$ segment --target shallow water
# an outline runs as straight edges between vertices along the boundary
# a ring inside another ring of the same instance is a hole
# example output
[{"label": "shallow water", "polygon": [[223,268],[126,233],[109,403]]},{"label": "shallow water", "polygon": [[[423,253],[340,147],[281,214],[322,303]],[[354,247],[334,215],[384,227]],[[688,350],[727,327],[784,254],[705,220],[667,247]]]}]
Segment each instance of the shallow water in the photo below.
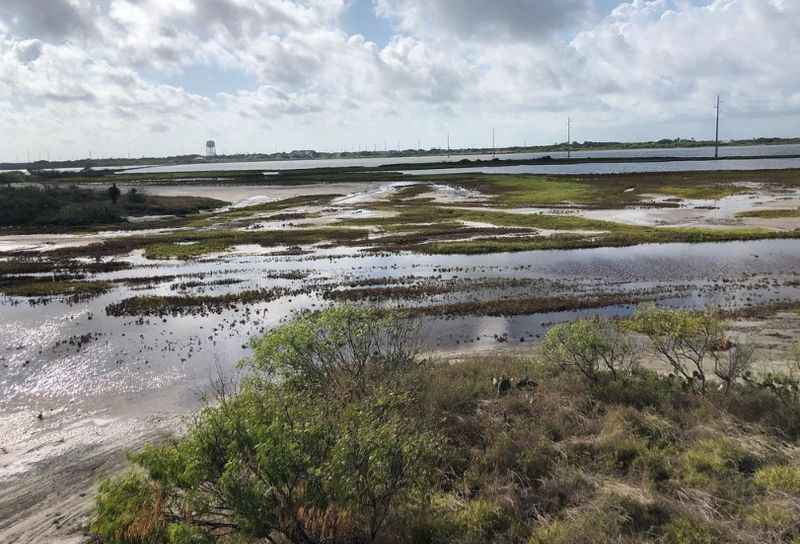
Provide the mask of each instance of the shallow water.
[{"label": "shallow water", "polygon": [[[709,304],[729,308],[800,298],[797,282],[800,268],[800,239],[691,245],[680,244],[470,256],[364,255],[353,249],[317,250],[312,256],[269,256],[274,250],[246,245],[219,257],[189,262],[154,262],[143,259],[140,252],[127,257],[137,268],[93,275],[92,279],[179,277],[149,286],[121,285],[103,296],[78,304],[56,299],[45,302],[0,296],[0,446],[0,482],[24,482],[32,476],[87,457],[87,451],[111,453],[129,448],[148,433],[178,428],[176,419],[199,406],[199,397],[221,373],[229,377],[240,373],[236,363],[249,355],[248,340],[285,321],[295,312],[329,305],[323,293],[354,281],[378,278],[413,278],[413,282],[449,282],[457,287],[422,299],[380,300],[381,305],[427,305],[529,297],[578,296],[603,293],[634,294],[666,305],[700,308]],[[553,323],[591,315],[624,316],[635,310],[634,305],[612,305],[604,308],[503,317],[484,315],[424,318],[424,347],[443,352],[470,353],[535,342]],[[274,301],[197,315],[145,317],[114,317],[106,315],[106,307],[127,297],[140,295],[213,294],[282,286],[295,292]],[[280,279],[275,276],[298,270],[307,276],[301,279]],[[179,288],[179,283],[200,281],[201,285]],[[220,285],[219,280],[241,280],[239,284]]]},{"label": "shallow water", "polygon": [[449,174],[490,173],[499,174],[553,174],[576,175],[661,172],[676,172],[738,170],[742,171],[755,170],[768,170],[800,168],[800,159],[764,159],[725,159],[701,161],[641,162],[632,162],[580,164],[544,165],[526,165],[483,167],[471,167],[400,171],[404,174],[422,176]]},{"label": "shallow water", "polygon": [[[188,390],[206,385],[216,366],[231,372],[237,361],[248,354],[247,340],[288,318],[295,311],[328,305],[321,293],[344,282],[375,278],[402,278],[407,276],[438,281],[491,279],[498,287],[431,296],[425,303],[448,303],[525,296],[550,296],[555,294],[634,293],[655,289],[657,300],[694,307],[710,304],[735,307],[799,296],[799,289],[783,284],[795,280],[800,269],[800,240],[685,245],[679,244],[470,256],[439,256],[407,255],[367,256],[340,251],[319,252],[315,259],[308,256],[278,257],[239,252],[216,259],[184,263],[159,263],[124,271],[94,275],[96,280],[165,275],[185,276],[147,288],[121,286],[88,302],[76,304],[54,299],[43,305],[21,298],[0,297],[0,402],[2,409],[23,408],[67,402],[93,406],[140,404],[148,395],[177,385]],[[273,301],[205,315],[149,317],[109,317],[104,310],[109,304],[136,295],[212,294],[282,286],[301,292]],[[429,348],[444,350],[465,346],[490,346],[497,342],[495,335],[532,341],[552,322],[572,318],[574,312],[506,318],[481,316],[431,319],[426,343]],[[306,279],[277,279],[274,274],[292,270],[308,273]],[[171,288],[182,282],[198,279],[206,285],[181,291]],[[503,287],[501,279],[529,279],[531,284]],[[216,280],[243,279],[236,285],[212,285]],[[614,307],[603,310],[615,314],[630,312],[631,307]]]},{"label": "shallow water", "polygon": [[[447,155],[416,157],[397,157],[309,160],[209,163],[196,163],[137,168],[135,172],[148,173],[246,170],[287,170],[312,168],[375,167],[388,164],[408,164],[442,162],[455,162],[466,159],[471,160],[490,160],[495,157],[490,154],[458,155]],[[601,151],[578,151],[571,153],[572,158],[633,157],[713,157],[714,147],[694,148],[605,150]],[[776,155],[787,155],[800,154],[800,145],[790,144],[770,146],[741,146],[720,148],[720,157]],[[567,158],[567,152],[548,152],[544,153],[519,153],[499,154],[498,158],[506,160],[527,160],[550,156],[556,159]]]}]

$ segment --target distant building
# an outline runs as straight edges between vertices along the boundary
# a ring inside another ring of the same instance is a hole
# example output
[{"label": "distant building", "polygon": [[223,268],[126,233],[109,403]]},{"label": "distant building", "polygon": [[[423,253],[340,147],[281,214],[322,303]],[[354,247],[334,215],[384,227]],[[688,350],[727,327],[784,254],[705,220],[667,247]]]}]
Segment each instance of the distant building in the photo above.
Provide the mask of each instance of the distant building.
[{"label": "distant building", "polygon": [[206,143],[206,149],[205,154],[206,158],[211,158],[216,157],[217,153],[216,152],[216,148],[215,141],[213,140],[208,140]]}]

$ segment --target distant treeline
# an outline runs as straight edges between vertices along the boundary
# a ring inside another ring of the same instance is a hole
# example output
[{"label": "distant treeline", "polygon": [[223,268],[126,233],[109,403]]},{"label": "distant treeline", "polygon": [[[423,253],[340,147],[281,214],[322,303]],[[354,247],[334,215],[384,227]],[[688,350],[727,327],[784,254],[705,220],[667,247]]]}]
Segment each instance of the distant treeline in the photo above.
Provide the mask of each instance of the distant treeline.
[{"label": "distant treeline", "polygon": [[75,186],[66,188],[45,188],[34,186],[16,187],[6,186],[0,188],[0,201],[4,202],[0,209],[0,226],[24,226],[49,225],[70,226],[119,223],[123,221],[121,210],[114,206],[107,194],[92,190],[82,189]]},{"label": "distant treeline", "polygon": [[65,227],[120,224],[126,222],[127,216],[156,215],[184,215],[221,206],[228,203],[212,199],[196,197],[171,197],[147,195],[133,188],[124,193],[114,186],[102,191],[82,188],[74,185],[67,187],[28,185],[22,186],[0,185],[0,227],[20,227],[53,226]]},{"label": "distant treeline", "polygon": [[[470,154],[509,153],[541,153],[574,150],[595,150],[706,147],[714,145],[714,141],[676,138],[639,142],[628,142],[606,141],[562,142],[544,146],[513,146],[494,149],[490,148],[462,148],[449,150],[441,148],[389,150],[326,152],[320,152],[313,150],[296,150],[289,152],[220,155],[212,159],[195,154],[160,157],[84,159],[68,161],[42,161],[19,163],[0,163],[0,170],[12,170],[16,169],[35,170],[41,175],[41,170],[67,168],[116,167],[150,165],[163,165],[193,163],[273,161],[351,158],[375,158],[415,156],[430,156]],[[754,138],[721,142],[720,146],[743,146],[800,144],[800,138]]]}]

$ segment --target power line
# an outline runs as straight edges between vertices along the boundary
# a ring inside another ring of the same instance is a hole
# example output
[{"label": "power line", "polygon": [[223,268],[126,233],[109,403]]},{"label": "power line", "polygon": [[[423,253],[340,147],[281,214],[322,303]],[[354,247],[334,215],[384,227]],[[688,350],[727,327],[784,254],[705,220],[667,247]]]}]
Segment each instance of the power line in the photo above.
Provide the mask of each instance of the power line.
[{"label": "power line", "polygon": [[567,159],[571,158],[571,117],[568,117],[567,127],[568,131],[567,138]]},{"label": "power line", "polygon": [[716,108],[716,121],[715,144],[715,159],[719,159],[719,131],[720,109],[720,97],[721,96],[717,95]]}]

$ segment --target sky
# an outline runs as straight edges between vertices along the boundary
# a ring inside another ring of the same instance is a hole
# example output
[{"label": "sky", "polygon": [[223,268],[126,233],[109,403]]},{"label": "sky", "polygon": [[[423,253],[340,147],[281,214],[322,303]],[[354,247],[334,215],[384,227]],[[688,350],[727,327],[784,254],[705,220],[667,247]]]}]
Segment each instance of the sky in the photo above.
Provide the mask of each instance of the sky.
[{"label": "sky", "polygon": [[547,144],[566,140],[566,118],[572,117],[573,140],[646,140],[664,138],[713,138],[715,95],[722,95],[722,138],[800,135],[800,0],[281,0],[0,0],[0,161],[153,156],[201,153],[206,139],[215,139],[219,153],[271,152],[310,148],[322,151],[445,147],[448,133],[453,147],[489,146],[494,128],[497,146]]}]

